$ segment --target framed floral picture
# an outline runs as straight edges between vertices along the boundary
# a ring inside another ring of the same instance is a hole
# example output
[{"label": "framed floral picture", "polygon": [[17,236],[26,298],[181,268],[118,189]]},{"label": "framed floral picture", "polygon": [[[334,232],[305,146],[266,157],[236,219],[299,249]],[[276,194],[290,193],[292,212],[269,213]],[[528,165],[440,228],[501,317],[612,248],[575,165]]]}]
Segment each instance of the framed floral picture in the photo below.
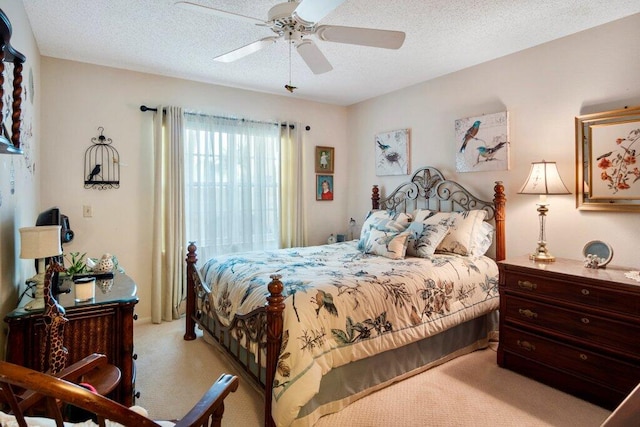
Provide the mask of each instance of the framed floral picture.
[{"label": "framed floral picture", "polygon": [[329,201],[333,200],[334,196],[333,175],[316,175],[316,200],[321,201]]},{"label": "framed floral picture", "polygon": [[395,175],[407,175],[410,171],[410,129],[401,129],[388,132],[384,132],[380,133],[375,136],[375,148],[376,176]]},{"label": "framed floral picture", "polygon": [[607,210],[640,211],[640,167],[637,157],[640,152],[640,106],[576,117],[576,159],[577,179],[576,186],[577,208],[584,210]]},{"label": "framed floral picture", "polygon": [[334,147],[316,146],[315,149],[315,172],[322,174],[330,174],[334,173],[334,158],[335,152]]}]

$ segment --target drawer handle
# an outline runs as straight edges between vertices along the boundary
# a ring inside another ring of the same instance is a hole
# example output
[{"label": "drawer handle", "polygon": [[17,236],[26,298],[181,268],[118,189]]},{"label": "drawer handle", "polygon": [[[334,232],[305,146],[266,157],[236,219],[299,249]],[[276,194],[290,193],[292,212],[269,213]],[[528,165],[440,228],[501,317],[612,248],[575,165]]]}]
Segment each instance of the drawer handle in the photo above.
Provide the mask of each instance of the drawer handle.
[{"label": "drawer handle", "polygon": [[588,296],[590,293],[591,292],[587,289],[582,289],[581,291],[582,295]]},{"label": "drawer handle", "polygon": [[588,357],[586,354],[582,353],[581,353],[579,357],[580,357],[581,360],[585,361],[589,358]]},{"label": "drawer handle", "polygon": [[529,281],[528,280],[522,281],[523,280],[518,280],[518,286],[523,289],[529,290],[531,291],[536,289],[537,288],[537,284]]},{"label": "drawer handle", "polygon": [[523,316],[524,316],[530,319],[534,319],[538,317],[538,314],[528,309],[519,309],[519,313]]},{"label": "drawer handle", "polygon": [[535,345],[531,344],[530,342],[526,341],[517,340],[517,345],[521,348],[527,351],[535,351],[536,349]]},{"label": "drawer handle", "polygon": [[589,318],[583,317],[582,319],[581,317],[581,322],[584,324],[589,324],[590,322]]},{"label": "drawer handle", "polygon": [[138,356],[135,352],[132,356],[133,360],[137,360],[138,358]]}]

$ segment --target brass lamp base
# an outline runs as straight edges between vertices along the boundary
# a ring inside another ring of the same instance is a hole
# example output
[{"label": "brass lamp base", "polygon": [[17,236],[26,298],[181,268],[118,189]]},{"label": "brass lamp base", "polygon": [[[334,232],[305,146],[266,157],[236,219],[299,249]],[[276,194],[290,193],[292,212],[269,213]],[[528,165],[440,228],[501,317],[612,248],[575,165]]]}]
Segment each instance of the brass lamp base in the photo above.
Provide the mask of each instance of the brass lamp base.
[{"label": "brass lamp base", "polygon": [[538,242],[538,246],[535,253],[530,255],[530,259],[539,262],[555,262],[555,257],[549,253],[546,247],[546,242]]}]

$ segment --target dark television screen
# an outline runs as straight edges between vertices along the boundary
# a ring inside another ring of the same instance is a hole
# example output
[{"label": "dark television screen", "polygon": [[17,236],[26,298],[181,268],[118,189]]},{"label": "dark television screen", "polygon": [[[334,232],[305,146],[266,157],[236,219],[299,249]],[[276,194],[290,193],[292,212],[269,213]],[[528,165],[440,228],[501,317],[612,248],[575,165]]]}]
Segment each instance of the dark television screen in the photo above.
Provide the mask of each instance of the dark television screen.
[{"label": "dark television screen", "polygon": [[59,208],[53,207],[41,213],[38,217],[36,222],[36,226],[59,225],[61,226],[61,243],[68,243],[73,239],[74,235],[73,231],[70,228],[69,220],[67,216],[60,213]]},{"label": "dark television screen", "polygon": [[[70,242],[73,238],[74,234],[70,227],[69,220],[67,216],[60,213],[59,208],[53,207],[39,214],[36,221],[36,226],[41,226],[60,225],[61,227],[60,238],[61,244]],[[54,276],[52,292],[54,296],[62,292],[66,292],[69,290],[60,290],[57,272]],[[64,265],[64,259],[62,255],[53,257],[56,261],[62,265]],[[36,272],[38,272],[38,263],[36,259]],[[49,259],[45,260],[45,262],[48,266]]]},{"label": "dark television screen", "polygon": [[60,210],[54,207],[47,210],[39,214],[36,222],[36,226],[62,225],[61,222]]}]

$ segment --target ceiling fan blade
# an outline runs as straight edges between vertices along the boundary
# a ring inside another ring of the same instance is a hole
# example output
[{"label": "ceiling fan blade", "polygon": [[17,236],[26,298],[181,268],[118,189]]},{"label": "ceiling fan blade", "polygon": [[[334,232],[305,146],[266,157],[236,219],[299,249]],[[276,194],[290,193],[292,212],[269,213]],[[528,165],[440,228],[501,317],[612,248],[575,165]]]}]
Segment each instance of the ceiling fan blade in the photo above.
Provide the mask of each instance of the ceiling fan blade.
[{"label": "ceiling fan blade", "polygon": [[308,23],[315,23],[319,21],[344,2],[346,0],[304,0],[295,8],[294,15],[300,19]]},{"label": "ceiling fan blade", "polygon": [[248,55],[254,53],[267,46],[271,44],[276,42],[279,37],[272,36],[261,39],[239,48],[218,56],[214,58],[215,61],[224,62],[226,63],[235,61]]},{"label": "ceiling fan blade", "polygon": [[216,16],[226,18],[238,20],[247,22],[258,25],[266,25],[265,21],[255,18],[213,8],[208,6],[202,5],[188,1],[179,1],[174,4],[183,9],[197,12],[201,13],[205,13]]},{"label": "ceiling fan blade", "polygon": [[401,47],[405,39],[405,33],[400,31],[395,31],[374,29],[353,27],[326,25],[319,25],[315,34],[322,40],[334,42],[360,45],[391,49],[397,49]]},{"label": "ceiling fan blade", "polygon": [[321,74],[332,70],[333,68],[326,58],[316,45],[311,40],[305,39],[296,45],[296,49],[304,61],[314,74]]}]

